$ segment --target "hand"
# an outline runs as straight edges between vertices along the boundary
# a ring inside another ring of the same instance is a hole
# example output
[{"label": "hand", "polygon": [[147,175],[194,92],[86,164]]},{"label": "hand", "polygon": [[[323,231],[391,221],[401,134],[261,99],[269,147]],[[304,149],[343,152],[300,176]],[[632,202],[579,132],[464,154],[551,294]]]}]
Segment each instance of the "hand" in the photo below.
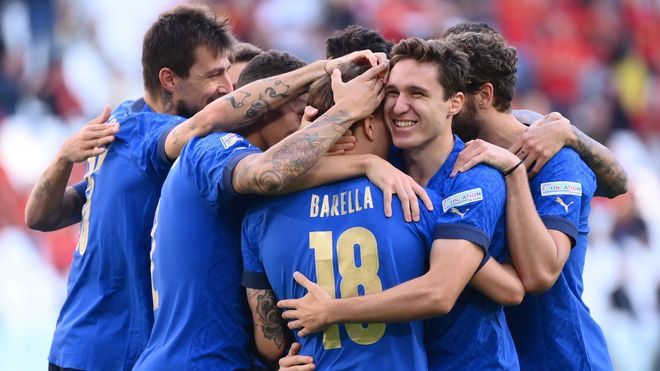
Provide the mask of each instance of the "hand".
[{"label": "hand", "polygon": [[535,122],[527,129],[508,150],[516,154],[524,163],[525,167],[530,170],[528,173],[530,178],[537,174],[540,170],[547,162],[551,158],[563,147],[570,144],[569,142],[572,135],[572,127],[570,121],[557,112],[551,112],[542,119]]},{"label": "hand", "polygon": [[314,370],[315,366],[313,362],[313,358],[310,356],[304,356],[298,355],[301,348],[300,343],[294,342],[291,346],[289,351],[287,355],[279,360],[279,371],[297,371]]},{"label": "hand", "polygon": [[381,64],[366,71],[357,77],[348,82],[344,83],[339,69],[332,70],[331,83],[335,104],[342,107],[352,114],[353,119],[356,121],[372,114],[380,104],[384,97],[384,84],[379,74],[383,72],[388,68],[387,64]]},{"label": "hand", "polygon": [[478,139],[467,142],[464,148],[459,155],[450,174],[451,177],[455,176],[457,173],[466,171],[480,163],[484,163],[497,168],[500,172],[504,173],[518,164],[520,160],[512,153],[505,149],[490,143]]},{"label": "hand", "polygon": [[302,130],[308,126],[313,122],[316,117],[318,113],[318,109],[312,106],[307,106],[305,107],[301,121],[301,123],[298,130]]},{"label": "hand", "polygon": [[329,147],[327,155],[340,155],[345,154],[345,152],[353,149],[357,140],[350,129],[349,129],[344,132],[343,136],[338,139],[333,145]]},{"label": "hand", "polygon": [[433,210],[433,205],[430,198],[423,187],[416,182],[409,176],[402,172],[385,160],[379,157],[375,157],[374,161],[370,161],[367,167],[366,176],[377,186],[383,191],[385,216],[391,217],[392,213],[392,195],[396,194],[400,200],[405,220],[408,222],[413,221],[419,221],[420,217],[420,211],[418,201],[418,197],[420,198],[428,210]]},{"label": "hand", "polygon": [[326,291],[299,272],[294,272],[293,276],[297,283],[307,289],[307,293],[303,298],[282,300],[278,302],[277,306],[283,310],[282,317],[287,320],[291,320],[287,325],[289,329],[300,329],[298,335],[302,337],[322,330],[330,324],[327,320],[327,315],[326,310],[329,304],[333,299]]},{"label": "hand", "polygon": [[72,163],[82,162],[90,158],[101,154],[106,150],[104,146],[110,143],[115,139],[115,135],[119,130],[119,123],[105,124],[110,116],[110,108],[106,106],[101,115],[93,119],[83,126],[81,130],[65,141],[60,150],[59,157],[63,158]]},{"label": "hand", "polygon": [[375,53],[369,50],[363,50],[361,51],[357,51],[335,59],[326,60],[324,67],[326,73],[330,74],[334,69],[338,69],[344,64],[350,63],[361,64],[369,63],[373,67],[383,64],[387,64],[388,60],[385,53],[379,52]]}]

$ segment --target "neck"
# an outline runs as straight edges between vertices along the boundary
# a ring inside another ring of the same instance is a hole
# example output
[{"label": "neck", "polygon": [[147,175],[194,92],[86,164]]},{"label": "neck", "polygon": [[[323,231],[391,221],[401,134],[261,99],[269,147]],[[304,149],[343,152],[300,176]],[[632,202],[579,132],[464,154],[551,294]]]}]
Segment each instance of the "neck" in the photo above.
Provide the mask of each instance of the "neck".
[{"label": "neck", "polygon": [[145,91],[144,98],[145,101],[154,112],[175,115],[176,113],[176,109],[172,99],[172,95],[165,92],[160,95],[155,95],[149,92]]},{"label": "neck", "polygon": [[481,129],[479,130],[477,138],[504,148],[509,148],[526,129],[526,126],[517,120],[513,115],[511,111],[500,112],[491,107],[491,109],[487,112],[482,113],[482,122]]},{"label": "neck", "polygon": [[446,131],[440,134],[430,141],[416,148],[412,149],[403,150],[403,155],[409,175],[420,185],[425,186],[431,178],[440,168],[444,163],[454,147],[454,138],[449,124]]}]

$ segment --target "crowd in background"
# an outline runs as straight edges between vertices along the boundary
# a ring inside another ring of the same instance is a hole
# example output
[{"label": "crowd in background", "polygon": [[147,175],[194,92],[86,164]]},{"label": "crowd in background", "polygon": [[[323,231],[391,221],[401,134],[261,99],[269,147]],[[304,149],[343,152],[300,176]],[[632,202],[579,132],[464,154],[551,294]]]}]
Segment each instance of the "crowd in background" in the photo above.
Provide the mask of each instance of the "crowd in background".
[{"label": "crowd in background", "polygon": [[[435,38],[450,26],[462,21],[485,21],[501,32],[517,50],[519,59],[517,91],[514,106],[544,112],[559,111],[585,132],[610,147],[629,173],[629,192],[613,200],[593,199],[590,242],[585,271],[585,300],[605,334],[616,370],[660,370],[660,160],[660,62],[660,0],[480,0],[456,1],[428,0],[218,0],[205,2],[219,14],[229,18],[236,36],[266,49],[273,48],[287,51],[308,61],[324,57],[324,39],[334,31],[355,23],[376,29],[393,41],[412,36]],[[43,369],[57,314],[65,293],[67,271],[78,236],[77,226],[51,233],[30,232],[24,225],[23,209],[33,183],[54,157],[62,142],[107,105],[114,107],[123,100],[138,97],[142,92],[140,59],[142,34],[159,13],[182,1],[70,0],[0,0],[0,369]],[[75,166],[72,181],[81,179],[85,170],[83,164]]]}]

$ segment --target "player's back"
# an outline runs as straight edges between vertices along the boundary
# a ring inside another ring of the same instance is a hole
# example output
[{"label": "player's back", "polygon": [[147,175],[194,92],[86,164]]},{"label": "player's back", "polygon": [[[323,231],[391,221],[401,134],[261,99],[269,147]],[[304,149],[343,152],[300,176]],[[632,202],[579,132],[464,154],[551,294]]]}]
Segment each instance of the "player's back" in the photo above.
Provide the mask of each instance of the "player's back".
[{"label": "player's back", "polygon": [[130,369],[146,344],[153,321],[152,317],[149,274],[149,233],[161,186],[170,165],[163,153],[158,153],[158,139],[169,128],[182,121],[181,117],[154,113],[141,99],[125,103],[114,111],[111,119],[120,122],[120,130],[115,140],[103,154],[88,160],[87,188],[79,241],[69,275],[68,294],[60,315],[54,337],[49,360],[60,367],[82,369],[104,368],[109,369]]},{"label": "player's back", "polygon": [[135,366],[135,370],[247,369],[252,361],[249,349],[250,317],[244,290],[240,285],[241,273],[240,226],[246,201],[234,193],[231,184],[231,173],[236,162],[243,156],[258,151],[236,134],[213,133],[203,138],[195,138],[188,143],[173,166],[163,186],[152,234],[152,272],[155,322],[148,345]]},{"label": "player's back", "polygon": [[[292,277],[294,271],[299,271],[317,283],[325,290],[337,298],[376,293],[426,273],[432,233],[433,216],[424,210],[420,223],[405,223],[396,197],[393,205],[394,215],[390,218],[384,217],[382,192],[365,178],[358,178],[264,201],[247,213],[243,228],[243,249],[246,272],[254,271],[265,273],[278,299],[304,297],[305,289],[295,283]],[[318,370],[367,369],[408,369],[422,370],[427,368],[425,356],[421,321],[397,323],[343,324],[329,326],[324,332],[296,339],[302,343],[301,354],[313,356]]]}]

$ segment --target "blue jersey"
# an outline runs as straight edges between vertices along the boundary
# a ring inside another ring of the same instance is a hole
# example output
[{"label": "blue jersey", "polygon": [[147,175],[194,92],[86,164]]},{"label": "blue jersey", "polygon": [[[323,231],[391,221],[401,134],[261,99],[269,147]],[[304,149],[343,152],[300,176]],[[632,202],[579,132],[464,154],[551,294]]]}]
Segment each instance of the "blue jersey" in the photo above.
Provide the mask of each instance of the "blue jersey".
[{"label": "blue jersey", "polygon": [[173,126],[183,121],[181,117],[155,113],[142,99],[123,104],[113,112],[111,120],[119,122],[120,128],[114,141],[103,154],[88,160],[87,185],[79,242],[75,251],[68,282],[68,294],[59,316],[49,357],[50,362],[64,368],[129,370],[146,344],[153,322],[149,274],[149,234],[161,186],[171,165],[165,156],[163,144],[167,133]]},{"label": "blue jersey", "polygon": [[[515,347],[506,323],[502,305],[496,303],[470,287],[466,287],[451,311],[446,315],[425,321],[425,341],[430,370],[484,370],[501,369],[510,370],[519,368]],[[502,262],[508,258],[504,225],[504,210],[506,195],[504,179],[498,171],[488,166],[479,165],[453,178],[448,177],[464,144],[459,138],[455,136],[455,144],[451,153],[438,171],[429,181],[428,187],[440,194],[443,215],[439,219],[435,237],[443,239],[461,239],[470,241],[482,247],[493,257]]]},{"label": "blue jersey", "polygon": [[[278,299],[301,298],[307,291],[292,279],[293,271],[299,271],[317,283],[332,296],[336,298],[370,294],[382,291],[426,273],[435,217],[424,210],[420,223],[405,223],[397,200],[393,202],[394,215],[390,218],[384,217],[382,192],[365,178],[358,178],[285,196],[266,200],[251,208],[244,221],[242,245],[245,269],[243,283],[246,287],[258,289],[272,289]],[[359,369],[376,369],[426,370],[427,364],[423,344],[422,321],[398,323],[340,324],[331,326],[322,332],[297,339],[302,345],[301,354],[312,355],[318,370]]]},{"label": "blue jersey", "polygon": [[245,200],[234,192],[232,185],[232,172],[238,162],[247,155],[260,152],[237,134],[214,133],[202,138],[194,138],[184,148],[164,183],[152,233],[152,272],[155,322],[149,343],[135,366],[135,370],[173,370],[248,369],[252,363],[249,348],[251,336],[251,319],[244,290],[240,283],[242,271],[240,244],[240,229]]},{"label": "blue jersey", "polygon": [[522,369],[533,370],[611,370],[612,366],[602,331],[590,315],[589,310],[581,298],[583,290],[582,276],[589,232],[588,221],[590,202],[596,187],[594,174],[572,149],[564,148],[548,161],[536,177],[531,180],[530,187],[539,215],[548,229],[560,231],[569,236],[573,245],[570,255],[556,282],[551,289],[540,295],[527,295],[521,305],[507,308],[507,320],[517,348]]}]

